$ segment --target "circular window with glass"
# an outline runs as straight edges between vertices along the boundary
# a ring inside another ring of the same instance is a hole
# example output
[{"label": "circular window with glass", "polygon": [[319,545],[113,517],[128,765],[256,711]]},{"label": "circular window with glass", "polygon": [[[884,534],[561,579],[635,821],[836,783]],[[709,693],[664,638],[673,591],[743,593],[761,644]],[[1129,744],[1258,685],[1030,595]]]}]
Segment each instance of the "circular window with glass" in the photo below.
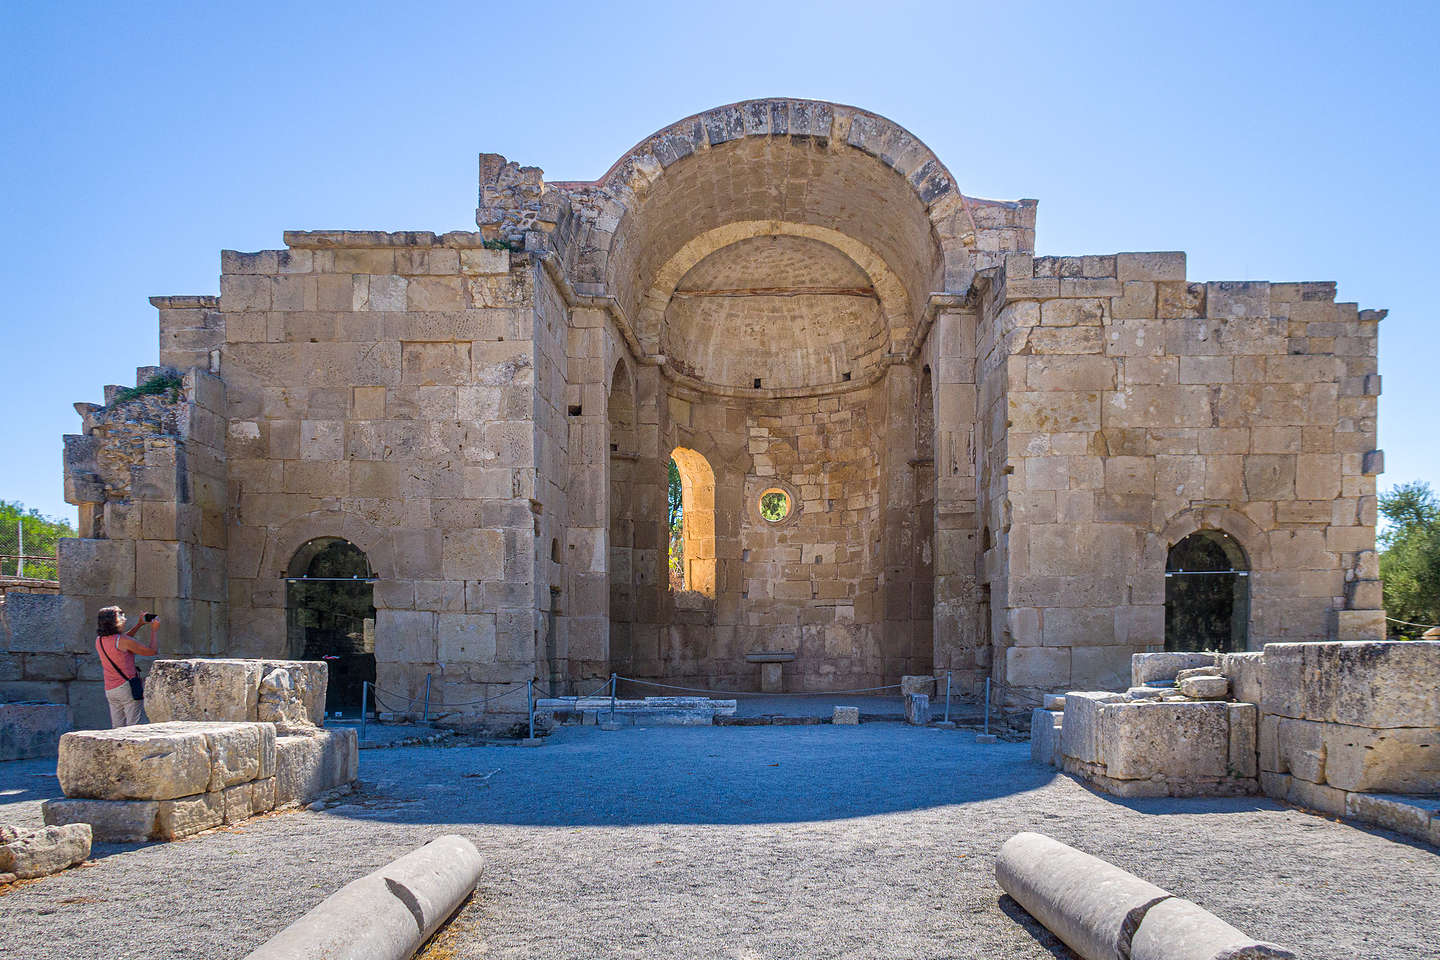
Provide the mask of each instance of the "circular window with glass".
[{"label": "circular window with glass", "polygon": [[759,500],[759,509],[762,519],[771,523],[780,523],[790,515],[791,509],[791,502],[789,494],[784,490],[777,488],[771,488],[761,493]]}]

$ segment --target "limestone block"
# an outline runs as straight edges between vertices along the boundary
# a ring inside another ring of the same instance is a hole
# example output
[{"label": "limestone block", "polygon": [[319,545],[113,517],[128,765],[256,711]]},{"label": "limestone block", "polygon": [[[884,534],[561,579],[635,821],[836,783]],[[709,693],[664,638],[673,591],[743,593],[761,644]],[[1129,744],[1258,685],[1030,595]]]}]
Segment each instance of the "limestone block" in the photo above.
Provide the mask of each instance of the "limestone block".
[{"label": "limestone block", "polygon": [[859,722],[859,707],[836,706],[833,708],[832,723],[836,725],[857,725]]},{"label": "limestone block", "polygon": [[1229,692],[1229,682],[1222,676],[1191,676],[1177,682],[1177,688],[1182,695],[1195,699],[1208,700],[1216,700],[1225,698]]},{"label": "limestone block", "polygon": [[209,742],[200,725],[174,723],[144,725],[107,730],[70,732],[63,735],[59,743],[57,775],[66,797],[117,800],[165,800],[206,792],[212,775]]},{"label": "limestone block", "polygon": [[1328,721],[1375,728],[1408,727],[1440,728],[1440,641],[1377,641],[1342,643],[1268,644],[1264,650],[1263,712],[1293,718]]},{"label": "limestone block", "polygon": [[1263,652],[1222,654],[1216,659],[1222,674],[1230,683],[1231,695],[1238,701],[1255,704],[1260,704],[1262,696],[1264,668]]},{"label": "limestone block", "polygon": [[325,702],[328,684],[328,664],[323,661],[280,661],[262,660],[260,685],[257,694],[257,719],[263,722],[268,721],[287,728],[294,726],[323,726]]},{"label": "limestone block", "polygon": [[[1274,737],[1273,771],[1301,779],[1310,783],[1321,784],[1326,783],[1326,756],[1323,724],[1318,722],[1281,718],[1275,724]],[[1271,759],[1267,748],[1267,760]]]},{"label": "limestone block", "polygon": [[[60,737],[71,727],[71,708],[65,704],[21,702],[0,704],[0,761],[51,756],[57,755]],[[23,595],[11,595],[7,605]]]},{"label": "limestone block", "polygon": [[58,541],[58,567],[62,594],[72,596],[126,597],[134,594],[135,561],[134,540],[63,538]]},{"label": "limestone block", "polygon": [[1061,737],[1063,713],[1036,707],[1032,712],[1031,725],[1031,758],[1033,762],[1059,767],[1063,760],[1061,753]]},{"label": "limestone block", "polygon": [[1215,702],[1174,703],[1136,702],[1108,704],[1102,708],[1100,753],[1107,777],[1118,779],[1144,780],[1159,776],[1171,781],[1226,777],[1229,754],[1229,729],[1227,704]]},{"label": "limestone block", "polygon": [[251,785],[251,804],[253,814],[258,815],[273,810],[276,805],[276,787],[274,777],[255,780]]},{"label": "limestone block", "polygon": [[1185,669],[1177,672],[1174,681],[1177,686],[1183,681],[1192,677],[1219,677],[1224,675],[1218,665],[1203,666]]},{"label": "limestone block", "polygon": [[906,696],[913,694],[924,694],[930,697],[935,696],[936,684],[936,678],[932,676],[901,676],[901,695]]},{"label": "limestone block", "polygon": [[1386,635],[1385,611],[1381,609],[1352,609],[1332,611],[1335,618],[1335,638],[1339,641],[1359,642],[1368,641],[1382,641]]},{"label": "limestone block", "polygon": [[89,857],[92,843],[92,829],[88,823],[69,823],[62,825],[47,826],[41,829],[22,832],[6,842],[0,843],[0,873],[9,873],[20,879],[29,879],[48,875],[85,861]]},{"label": "limestone block", "polygon": [[1228,731],[1228,768],[1227,773],[1230,777],[1253,779],[1258,775],[1258,707],[1251,703],[1229,703],[1227,707]]},{"label": "limestone block", "polygon": [[225,788],[220,793],[222,799],[224,822],[228,824],[234,824],[249,818],[253,813],[253,783],[247,782]]},{"label": "limestone block", "polygon": [[1061,750],[1063,757],[1075,759],[1087,763],[1102,763],[1101,742],[1101,708],[1106,704],[1122,701],[1124,695],[1108,692],[1072,692],[1066,694],[1061,733]]},{"label": "limestone block", "polygon": [[146,681],[146,711],[151,720],[157,723],[172,721],[254,721],[258,719],[258,700],[264,662],[257,660],[225,659],[190,659],[186,660],[156,660]]},{"label": "limestone block", "polygon": [[307,802],[325,791],[326,774],[325,769],[324,744],[321,738],[311,735],[278,736],[276,743],[275,802],[278,805]]},{"label": "limestone block", "polygon": [[275,726],[269,723],[203,724],[210,754],[211,775],[207,790],[214,791],[267,776],[273,776],[275,761]]},{"label": "limestone block", "polygon": [[94,841],[109,842],[142,842],[150,839],[155,832],[160,801],[146,800],[67,799],[44,800],[41,805],[42,818],[47,825],[55,826],[79,823],[90,824]]},{"label": "limestone block", "polygon": [[1324,746],[1324,783],[1346,791],[1425,794],[1440,793],[1440,728],[1392,728],[1380,730],[1337,724],[1324,724],[1320,731]]},{"label": "limestone block", "polygon": [[1122,281],[1184,281],[1186,269],[1186,254],[1182,252],[1138,252],[1116,254],[1116,277]]},{"label": "limestone block", "polygon": [[1177,897],[1170,897],[1153,905],[1143,916],[1131,939],[1128,955],[1131,960],[1294,960],[1296,954],[1274,944],[1251,937],[1190,901]]},{"label": "limestone block", "polygon": [[1043,696],[1042,703],[1043,709],[1047,711],[1064,711],[1065,697],[1063,694],[1047,694]]},{"label": "limestone block", "polygon": [[1176,693],[1173,687],[1140,686],[1128,688],[1124,693],[1127,700],[1139,700],[1160,699],[1167,696],[1172,696]]},{"label": "limestone block", "polygon": [[1347,794],[1345,815],[1367,823],[1373,824],[1433,843],[1431,831],[1440,819],[1440,798],[1431,797],[1397,796],[1356,792]]},{"label": "limestone block", "polygon": [[222,793],[209,792],[193,796],[158,802],[155,822],[151,835],[152,840],[175,840],[221,825],[224,821],[224,806]]},{"label": "limestone block", "polygon": [[94,642],[94,629],[85,630],[83,601],[78,598],[54,594],[28,594],[11,592],[7,594],[3,608],[3,620],[8,623],[10,635],[7,649],[13,652],[42,653],[58,653],[73,651],[75,643]]},{"label": "limestone block", "polygon": [[1136,686],[1147,686],[1153,681],[1172,682],[1181,670],[1204,666],[1213,666],[1216,662],[1217,655],[1212,653],[1188,652],[1135,653],[1131,659],[1132,684]]},{"label": "limestone block", "polygon": [[1057,648],[1028,646],[1024,647],[1012,647],[1006,650],[1006,681],[1013,686],[1027,686],[1053,689],[1068,683],[1071,675],[1070,664],[1071,651],[1067,648]]},{"label": "limestone block", "polygon": [[1074,685],[1096,689],[1117,689],[1126,685],[1129,662],[1134,648],[1128,645],[1107,645],[1091,647],[1077,647],[1071,651],[1072,674],[1071,681]]},{"label": "limestone block", "polygon": [[1284,797],[1288,802],[1310,809],[1316,810],[1336,816],[1344,816],[1347,792],[1330,786],[1317,784],[1295,777],[1288,777],[1287,782],[1287,791]]},{"label": "limestone block", "polygon": [[910,694],[905,697],[906,722],[913,725],[927,725],[930,721],[930,700],[927,694]]}]

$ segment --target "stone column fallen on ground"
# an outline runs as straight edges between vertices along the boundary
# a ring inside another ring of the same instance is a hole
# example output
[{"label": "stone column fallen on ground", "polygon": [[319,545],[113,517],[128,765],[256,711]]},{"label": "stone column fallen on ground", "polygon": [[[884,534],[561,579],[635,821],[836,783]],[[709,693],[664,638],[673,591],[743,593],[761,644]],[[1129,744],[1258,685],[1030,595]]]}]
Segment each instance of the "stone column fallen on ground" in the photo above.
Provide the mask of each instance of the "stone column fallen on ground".
[{"label": "stone column fallen on ground", "polygon": [[996,862],[996,877],[1000,887],[1061,940],[1087,960],[1120,960],[1128,956],[1129,939],[1148,909],[1171,895],[1166,891],[1108,863],[1045,836],[1028,832],[1015,835],[1003,845]]},{"label": "stone column fallen on ground", "polygon": [[1152,907],[1144,916],[1134,934],[1129,955],[1132,960],[1293,960],[1295,954],[1271,943],[1256,940],[1190,901],[1172,897]]},{"label": "stone column fallen on ground", "polygon": [[407,960],[451,916],[475,888],[483,868],[483,861],[471,841],[457,835],[444,835],[376,871],[345,886],[247,956],[247,960],[330,960],[342,957],[346,960]]}]

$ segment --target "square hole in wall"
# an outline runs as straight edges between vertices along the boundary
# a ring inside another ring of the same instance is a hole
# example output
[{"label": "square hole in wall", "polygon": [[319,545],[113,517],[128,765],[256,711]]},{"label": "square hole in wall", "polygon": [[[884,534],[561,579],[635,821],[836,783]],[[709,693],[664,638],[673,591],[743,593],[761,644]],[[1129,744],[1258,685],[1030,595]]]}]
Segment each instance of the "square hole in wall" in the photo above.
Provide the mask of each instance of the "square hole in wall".
[{"label": "square hole in wall", "polygon": [[842,373],[842,381],[846,382],[850,381],[852,376],[851,371],[846,371]]},{"label": "square hole in wall", "polygon": [[762,388],[762,378],[754,378],[753,382],[753,386],[756,390]]},{"label": "square hole in wall", "polygon": [[582,415],[582,405],[578,404],[567,405],[568,416],[577,417]]}]

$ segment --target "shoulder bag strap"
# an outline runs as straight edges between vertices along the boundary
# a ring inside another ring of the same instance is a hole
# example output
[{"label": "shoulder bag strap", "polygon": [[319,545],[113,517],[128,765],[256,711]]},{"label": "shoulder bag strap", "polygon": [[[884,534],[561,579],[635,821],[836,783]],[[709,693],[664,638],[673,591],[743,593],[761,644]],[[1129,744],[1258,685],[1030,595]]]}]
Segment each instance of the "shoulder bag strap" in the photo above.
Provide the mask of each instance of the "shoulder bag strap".
[{"label": "shoulder bag strap", "polygon": [[[129,680],[134,678],[127,677],[110,656],[106,653],[104,641],[106,638],[97,638],[97,643],[102,655],[116,672],[124,679]],[[117,640],[117,650],[118,648],[118,638]]]}]

